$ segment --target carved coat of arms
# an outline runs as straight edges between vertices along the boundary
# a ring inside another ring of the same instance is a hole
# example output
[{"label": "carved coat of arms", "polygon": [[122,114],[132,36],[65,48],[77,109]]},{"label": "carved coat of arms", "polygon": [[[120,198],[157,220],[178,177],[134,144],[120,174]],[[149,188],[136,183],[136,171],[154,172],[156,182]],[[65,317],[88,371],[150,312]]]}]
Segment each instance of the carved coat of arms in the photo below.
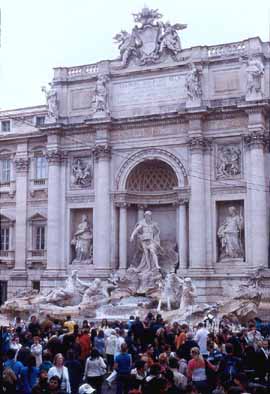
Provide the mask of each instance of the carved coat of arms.
[{"label": "carved coat of arms", "polygon": [[184,29],[188,26],[180,23],[172,25],[168,22],[164,23],[160,20],[162,16],[158,11],[144,7],[140,13],[133,14],[135,23],[139,23],[139,26],[136,24],[131,33],[123,30],[113,38],[119,43],[118,47],[120,52],[121,67],[126,67],[131,59],[134,59],[137,64],[141,65],[157,63],[161,61],[162,55],[169,54],[175,61],[181,51],[181,42],[177,31]]}]

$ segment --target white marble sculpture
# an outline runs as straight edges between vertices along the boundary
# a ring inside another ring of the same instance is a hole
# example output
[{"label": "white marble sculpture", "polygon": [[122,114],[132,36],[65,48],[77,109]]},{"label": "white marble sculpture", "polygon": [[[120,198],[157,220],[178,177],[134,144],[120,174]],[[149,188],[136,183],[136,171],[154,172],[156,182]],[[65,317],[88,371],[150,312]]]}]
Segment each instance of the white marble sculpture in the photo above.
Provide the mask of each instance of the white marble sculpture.
[{"label": "white marble sculpture", "polygon": [[224,223],[219,227],[218,232],[218,237],[220,241],[220,259],[231,258],[243,258],[243,247],[241,238],[241,234],[243,229],[244,224],[242,215],[237,213],[237,210],[235,206],[228,207],[228,215],[225,219]]},{"label": "white marble sculpture", "polygon": [[184,29],[188,26],[184,24],[172,24],[168,22],[164,23],[159,21],[162,16],[157,9],[151,9],[145,6],[140,13],[133,14],[135,22],[139,24],[133,28],[131,34],[123,30],[113,38],[119,44],[118,47],[120,51],[121,68],[128,66],[130,59],[134,60],[135,64],[141,65],[154,64],[164,60],[168,55],[177,62],[179,53],[181,52],[181,42],[177,31]]},{"label": "white marble sculpture", "polygon": [[47,117],[46,118],[46,122],[51,123],[55,122],[58,119],[59,115],[58,101],[57,92],[55,88],[53,87],[52,83],[49,83],[50,88],[48,89],[44,86],[43,86],[41,91],[45,93],[48,109]]},{"label": "white marble sculpture", "polygon": [[163,281],[160,282],[161,293],[157,309],[158,312],[162,311],[161,310],[163,302],[164,303],[166,303],[168,312],[172,309],[172,304],[176,303],[179,299],[181,299],[183,284],[184,283],[183,279],[179,277],[174,273],[168,273]]},{"label": "white marble sculpture", "polygon": [[188,316],[192,313],[192,309],[195,304],[196,291],[194,286],[193,285],[191,278],[185,278],[184,280],[182,293],[181,302],[180,300],[179,314]]},{"label": "white marble sculpture", "polygon": [[131,34],[124,30],[123,30],[114,37],[114,40],[119,43],[118,47],[120,52],[121,66],[124,67],[127,65],[131,55],[139,56],[138,53],[138,49],[142,44],[142,42],[140,38],[137,33],[137,29],[136,25],[133,29]]},{"label": "white marble sculpture", "polygon": [[83,214],[80,222],[71,242],[71,243],[75,248],[75,258],[72,263],[92,263],[93,257],[93,235],[88,220],[87,215]]},{"label": "white marble sculpture", "polygon": [[262,98],[263,97],[262,88],[262,80],[264,73],[264,66],[260,59],[257,58],[253,56],[248,59],[246,73],[247,71],[247,83],[246,100],[257,100]]},{"label": "white marble sculpture", "polygon": [[181,50],[181,43],[180,38],[177,32],[177,30],[181,30],[186,28],[188,26],[184,24],[176,24],[172,25],[168,22],[164,23],[166,24],[162,23],[163,31],[163,32],[159,38],[159,51],[162,52],[167,49],[172,55],[176,56]]},{"label": "white marble sculpture", "polygon": [[217,163],[216,169],[217,171],[217,178],[229,178],[234,177],[240,175],[241,171],[241,150],[239,146],[227,145],[218,148]]},{"label": "white marble sculpture", "polygon": [[158,224],[152,221],[152,211],[146,211],[143,219],[136,224],[135,228],[132,233],[130,240],[132,243],[137,235],[141,247],[143,251],[141,262],[137,268],[138,272],[146,272],[151,271],[154,269],[160,269],[158,261],[158,256],[161,252],[160,241],[160,230]]},{"label": "white marble sculpture", "polygon": [[85,187],[91,186],[92,180],[92,170],[90,162],[87,162],[85,165],[81,159],[77,159],[73,162],[72,169],[73,183],[76,185],[80,186]]},{"label": "white marble sculpture", "polygon": [[108,85],[109,78],[107,75],[101,74],[98,77],[96,84],[94,95],[92,101],[92,112],[94,117],[97,116],[101,116],[102,117],[111,115],[110,114],[109,106]]},{"label": "white marble sculpture", "polygon": [[194,63],[190,63],[189,66],[189,70],[186,76],[185,85],[187,96],[187,100],[186,105],[189,106],[200,106],[201,102],[202,93],[201,82],[200,78],[201,78],[199,69],[197,68],[196,67]]}]

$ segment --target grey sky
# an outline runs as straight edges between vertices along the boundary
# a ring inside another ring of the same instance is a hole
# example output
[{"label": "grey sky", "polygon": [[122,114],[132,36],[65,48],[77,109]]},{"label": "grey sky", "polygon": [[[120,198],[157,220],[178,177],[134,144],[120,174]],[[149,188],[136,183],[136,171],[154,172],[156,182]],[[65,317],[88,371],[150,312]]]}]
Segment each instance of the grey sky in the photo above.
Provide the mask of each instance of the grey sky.
[{"label": "grey sky", "polygon": [[104,59],[111,59],[118,56],[117,46],[113,42],[112,37],[122,29],[129,30],[133,27],[132,13],[140,10],[145,3],[152,8],[158,8],[164,17],[164,21],[169,20],[173,23],[179,22],[188,24],[188,28],[180,33],[183,47],[218,44],[243,40],[249,37],[260,36],[263,41],[269,40],[269,14],[270,4],[269,0],[164,0],[19,0],[0,0],[2,13],[0,67],[0,108],[3,109],[43,104],[45,100],[39,88],[51,80],[53,67],[87,64]]}]

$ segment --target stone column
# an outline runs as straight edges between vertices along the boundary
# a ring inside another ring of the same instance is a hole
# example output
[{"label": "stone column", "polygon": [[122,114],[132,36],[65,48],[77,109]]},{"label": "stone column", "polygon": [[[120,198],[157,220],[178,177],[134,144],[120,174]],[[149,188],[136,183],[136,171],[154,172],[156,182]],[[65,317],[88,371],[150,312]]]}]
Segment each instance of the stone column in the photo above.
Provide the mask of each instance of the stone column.
[{"label": "stone column", "polygon": [[265,180],[265,170],[264,149],[266,145],[266,136],[264,132],[260,132],[258,133],[252,132],[244,139],[249,149],[250,172],[247,186],[250,199],[250,205],[249,209],[251,234],[251,239],[246,241],[251,243],[251,253],[252,257],[251,266],[255,268],[262,266],[268,267],[268,229],[267,186]]},{"label": "stone column", "polygon": [[127,269],[127,244],[128,240],[127,233],[127,204],[125,203],[120,203],[118,204],[119,208],[119,259],[119,269],[123,271]]},{"label": "stone column", "polygon": [[144,213],[147,208],[147,205],[138,205],[137,210],[137,220],[138,222],[144,218]]},{"label": "stone column", "polygon": [[108,144],[95,145],[94,153],[97,164],[97,170],[95,194],[95,203],[94,226],[94,265],[100,269],[110,269],[110,236],[111,232],[110,211],[110,156],[111,150]]},{"label": "stone column", "polygon": [[189,268],[188,267],[188,258],[187,251],[188,253],[187,234],[187,210],[186,201],[181,201],[177,209],[178,217],[178,245],[179,261],[180,263],[179,268],[180,270]]},{"label": "stone column", "polygon": [[204,165],[204,157],[203,152],[206,146],[206,140],[200,136],[192,137],[189,142],[190,150],[190,159],[191,163],[190,168],[190,177],[189,175],[191,189],[191,193],[189,207],[189,224],[190,268],[200,270],[206,268],[206,227],[205,208]]},{"label": "stone column", "polygon": [[26,144],[18,145],[17,152],[15,159],[16,175],[16,226],[15,249],[15,270],[25,270],[26,267],[27,249],[27,196],[28,176],[29,160],[27,156],[27,148]]},{"label": "stone column", "polygon": [[61,168],[60,170],[61,162],[61,155],[58,149],[52,149],[52,150],[48,148],[48,152],[47,156],[48,160],[48,212],[47,235],[47,269],[52,270],[56,270],[62,267],[61,258],[61,234],[64,230],[61,226],[61,205],[64,203],[61,200],[61,189],[60,185],[61,181]]}]

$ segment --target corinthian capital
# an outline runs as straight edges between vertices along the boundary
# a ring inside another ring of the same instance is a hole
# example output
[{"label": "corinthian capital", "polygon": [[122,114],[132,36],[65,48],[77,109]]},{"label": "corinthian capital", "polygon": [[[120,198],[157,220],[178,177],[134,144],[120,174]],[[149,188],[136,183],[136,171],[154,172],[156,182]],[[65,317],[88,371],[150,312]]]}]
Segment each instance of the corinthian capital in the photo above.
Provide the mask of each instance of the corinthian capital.
[{"label": "corinthian capital", "polygon": [[28,171],[29,163],[29,159],[26,157],[15,157],[14,163],[15,163],[16,170],[17,174],[19,172],[26,172]]},{"label": "corinthian capital", "polygon": [[94,155],[96,160],[103,159],[109,159],[111,154],[111,146],[107,144],[98,144],[97,146],[96,144],[93,150]]},{"label": "corinthian capital", "polygon": [[48,150],[46,156],[47,159],[49,164],[60,164],[62,157],[62,155],[60,151],[56,150]]},{"label": "corinthian capital", "polygon": [[211,147],[212,143],[212,141],[202,136],[193,136],[195,137],[191,137],[188,141],[189,148],[192,150],[204,150]]},{"label": "corinthian capital", "polygon": [[246,144],[249,148],[264,148],[269,142],[269,136],[267,136],[265,132],[254,132],[245,136],[244,140]]}]

